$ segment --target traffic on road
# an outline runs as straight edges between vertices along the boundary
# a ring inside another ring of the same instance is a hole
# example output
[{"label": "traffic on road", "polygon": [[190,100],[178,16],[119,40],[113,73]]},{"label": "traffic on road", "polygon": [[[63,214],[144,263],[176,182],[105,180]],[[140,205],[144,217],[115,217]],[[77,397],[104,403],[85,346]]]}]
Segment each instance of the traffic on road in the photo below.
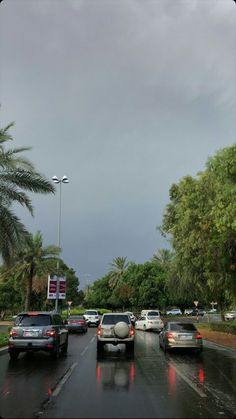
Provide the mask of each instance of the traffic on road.
[{"label": "traffic on road", "polygon": [[[102,356],[97,355],[97,327],[89,327],[86,333],[70,333],[67,352],[60,351],[59,357],[51,357],[49,353],[41,351],[31,351],[20,353],[17,360],[10,359],[7,352],[0,357],[0,381],[1,385],[0,414],[1,418],[57,418],[90,417],[99,418],[131,417],[143,418],[147,417],[178,418],[235,418],[236,410],[236,376],[235,371],[236,351],[203,342],[203,351],[199,353],[187,350],[164,351],[160,347],[160,336],[158,332],[138,330],[130,326],[130,330],[135,331],[134,340],[134,350],[132,356],[124,344],[111,342],[104,345]],[[186,336],[186,331],[181,330],[181,334]],[[119,334],[124,330],[119,327]]]}]

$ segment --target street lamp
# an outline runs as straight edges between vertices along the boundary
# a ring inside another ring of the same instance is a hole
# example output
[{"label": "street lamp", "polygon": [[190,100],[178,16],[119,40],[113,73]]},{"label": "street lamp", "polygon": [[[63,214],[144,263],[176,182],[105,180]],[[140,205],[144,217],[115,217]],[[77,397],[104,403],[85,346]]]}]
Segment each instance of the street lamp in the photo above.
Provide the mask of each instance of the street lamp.
[{"label": "street lamp", "polygon": [[[62,183],[69,183],[68,177],[64,175],[60,180],[57,176],[53,176],[52,178],[53,182],[60,185],[59,206],[59,210],[58,229],[58,242],[57,244],[60,249],[61,235],[61,207],[62,187]],[[57,288],[56,292],[55,309],[56,313],[58,310],[59,290],[59,279],[57,274]],[[59,259],[58,257],[57,266],[57,270],[59,270]]]}]

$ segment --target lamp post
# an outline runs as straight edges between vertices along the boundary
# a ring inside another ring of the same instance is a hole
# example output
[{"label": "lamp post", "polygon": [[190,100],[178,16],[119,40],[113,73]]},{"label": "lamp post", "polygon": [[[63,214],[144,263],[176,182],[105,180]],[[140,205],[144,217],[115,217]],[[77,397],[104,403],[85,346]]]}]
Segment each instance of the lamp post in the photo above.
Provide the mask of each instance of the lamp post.
[{"label": "lamp post", "polygon": [[[60,185],[59,194],[59,209],[58,228],[58,242],[57,244],[60,249],[61,237],[61,211],[62,191],[62,183],[69,183],[67,176],[63,176],[60,180],[57,176],[53,176],[52,178],[53,182]],[[58,308],[59,292],[59,279],[57,274],[57,281],[55,307],[55,311],[58,312]],[[57,265],[57,272],[59,269],[59,260],[58,258]]]}]

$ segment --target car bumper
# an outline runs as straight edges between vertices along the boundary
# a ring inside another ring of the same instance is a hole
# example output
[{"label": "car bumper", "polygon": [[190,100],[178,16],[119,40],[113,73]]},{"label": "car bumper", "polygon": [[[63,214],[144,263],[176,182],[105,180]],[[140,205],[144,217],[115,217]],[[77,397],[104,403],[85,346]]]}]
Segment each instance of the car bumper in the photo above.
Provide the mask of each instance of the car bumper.
[{"label": "car bumper", "polygon": [[176,342],[167,341],[166,344],[166,348],[170,349],[173,348],[173,349],[180,348],[198,349],[202,349],[203,346],[202,341],[198,341],[200,342],[194,340],[193,342],[175,341]]},{"label": "car bumper", "polygon": [[86,330],[87,328],[87,326],[83,325],[85,326],[68,326],[67,328],[69,333],[70,332],[82,332]]},{"label": "car bumper", "polygon": [[8,349],[9,351],[16,350],[21,352],[30,351],[35,351],[40,350],[49,351],[53,349],[55,345],[55,341],[54,340],[49,338],[50,339],[37,339],[33,340],[23,339],[13,340],[15,339],[10,339],[8,343]]},{"label": "car bumper", "polygon": [[97,341],[106,344],[111,344],[116,345],[124,343],[122,344],[124,344],[128,342],[134,342],[134,337],[127,338],[123,339],[108,337],[99,337],[101,336],[97,337]]}]

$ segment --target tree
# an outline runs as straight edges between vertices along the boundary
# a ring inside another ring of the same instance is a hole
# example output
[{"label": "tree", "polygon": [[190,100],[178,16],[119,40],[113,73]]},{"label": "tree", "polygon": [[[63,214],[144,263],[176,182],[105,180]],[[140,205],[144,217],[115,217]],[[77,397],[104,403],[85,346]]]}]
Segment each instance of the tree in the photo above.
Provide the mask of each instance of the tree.
[{"label": "tree", "polygon": [[236,205],[235,201],[236,191],[236,145],[221,150],[208,160],[205,171],[198,173],[197,177],[186,176],[177,184],[172,185],[170,192],[170,202],[167,206],[163,219],[162,232],[172,235],[172,242],[175,253],[175,263],[176,289],[191,292],[200,300],[201,296],[208,296],[209,300],[218,301],[218,306],[223,310],[236,295]]},{"label": "tree", "polygon": [[24,191],[40,193],[50,193],[54,192],[54,186],[44,177],[36,171],[32,163],[27,159],[21,156],[22,152],[30,150],[30,147],[14,148],[5,149],[6,142],[13,141],[9,131],[13,123],[0,130],[0,252],[5,263],[9,264],[14,256],[15,251],[21,247],[22,243],[27,235],[27,230],[12,210],[12,205],[16,203],[21,205],[27,209],[33,216],[33,207],[30,198]]},{"label": "tree", "polygon": [[125,272],[129,265],[129,262],[126,262],[127,257],[118,257],[114,258],[111,264],[110,263],[111,269],[109,273],[110,278],[109,285],[111,288],[115,288],[118,285],[122,278]]},{"label": "tree", "polygon": [[37,232],[34,237],[32,234],[28,234],[22,247],[16,254],[11,268],[5,270],[4,275],[13,274],[19,280],[21,280],[21,286],[25,287],[25,309],[27,312],[30,308],[33,280],[39,278],[43,278],[47,275],[54,272],[56,263],[60,250],[58,247],[51,245],[52,246],[43,247],[43,241],[41,233]]}]

